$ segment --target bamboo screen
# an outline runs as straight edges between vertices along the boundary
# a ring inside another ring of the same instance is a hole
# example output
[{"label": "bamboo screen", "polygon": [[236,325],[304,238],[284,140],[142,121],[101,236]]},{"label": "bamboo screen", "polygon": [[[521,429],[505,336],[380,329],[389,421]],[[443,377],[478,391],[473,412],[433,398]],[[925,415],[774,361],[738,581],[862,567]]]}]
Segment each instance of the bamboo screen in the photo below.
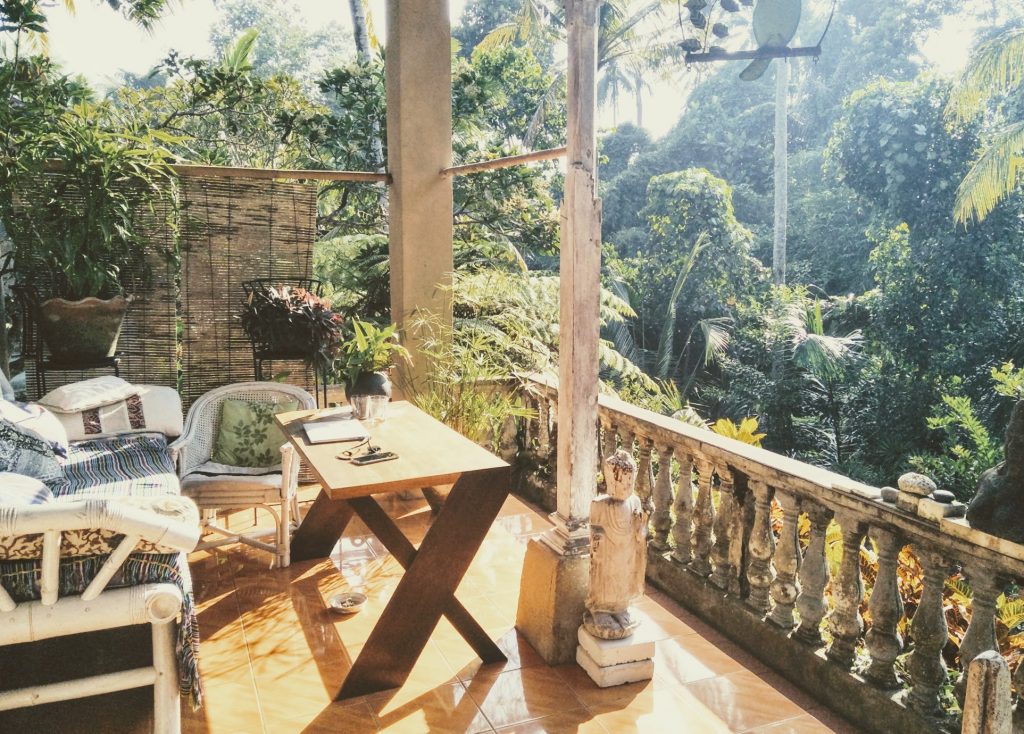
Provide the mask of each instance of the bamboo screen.
[{"label": "bamboo screen", "polygon": [[[189,175],[181,177],[181,232],[182,396],[186,406],[206,391],[230,383],[253,380],[255,374],[250,343],[237,319],[243,299],[242,283],[259,277],[277,285],[312,276],[313,245],[316,234],[316,185],[294,182]],[[286,381],[313,391],[313,373],[301,362],[265,364],[263,375],[266,380],[276,373],[288,372]]]},{"label": "bamboo screen", "polygon": [[[243,299],[242,283],[259,277],[277,285],[312,276],[313,246],[316,234],[316,184],[260,179],[226,178],[192,172],[179,176],[179,208],[176,225],[171,205],[146,216],[154,251],[152,281],[147,289],[136,288],[120,339],[121,375],[129,382],[179,387],[186,410],[196,397],[213,388],[255,378],[251,346],[237,319]],[[313,391],[313,374],[302,362],[264,364],[264,379],[287,371],[287,381]],[[46,372],[47,389],[102,373],[90,372]],[[33,353],[25,353],[28,398],[36,398],[36,367]],[[19,264],[21,271],[34,275],[33,267]],[[31,202],[30,188],[19,198]]]},{"label": "bamboo screen", "polygon": [[[133,383],[176,386],[177,372],[176,305],[176,284],[174,206],[170,200],[159,202],[152,211],[137,212],[149,239],[152,252],[150,259],[151,280],[147,287],[132,287],[133,300],[124,322],[118,348],[122,355],[119,372],[123,378]],[[44,297],[52,284],[41,266],[18,263],[19,270],[28,277],[20,279],[40,289]],[[100,372],[59,371],[45,373],[46,390],[96,375]],[[34,344],[25,354],[26,389],[30,399],[38,398]],[[15,217],[32,216],[33,195],[39,192],[30,187],[20,193],[16,206]],[[73,182],[69,182],[63,195],[75,197]],[[58,173],[45,174],[51,181],[64,175]]]}]

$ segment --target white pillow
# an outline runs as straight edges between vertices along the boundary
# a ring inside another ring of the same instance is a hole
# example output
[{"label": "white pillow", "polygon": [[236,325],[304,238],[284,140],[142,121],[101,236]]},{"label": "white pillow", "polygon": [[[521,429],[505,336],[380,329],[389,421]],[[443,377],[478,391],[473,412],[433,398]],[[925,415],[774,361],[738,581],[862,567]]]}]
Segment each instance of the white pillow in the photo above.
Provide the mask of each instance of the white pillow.
[{"label": "white pillow", "polygon": [[61,454],[66,455],[68,447],[68,435],[62,423],[55,414],[51,413],[41,406],[32,404],[19,404],[6,401],[0,401],[0,418],[6,419],[20,428],[28,430],[49,443]]},{"label": "white pillow", "polygon": [[16,396],[13,387],[1,368],[0,370],[0,397],[4,400],[13,401]]},{"label": "white pillow", "polygon": [[34,477],[8,472],[0,472],[0,505],[19,507],[26,507],[30,505],[44,505],[54,498],[50,488]]},{"label": "white pillow", "polygon": [[54,389],[37,402],[56,413],[76,413],[122,401],[133,395],[138,394],[139,389],[121,378],[112,376],[104,376],[70,384]]},{"label": "white pillow", "polygon": [[70,441],[77,441],[94,439],[118,434],[138,432],[158,432],[170,437],[180,436],[183,428],[183,415],[180,397],[172,387],[136,385],[132,387],[132,394],[127,398],[77,412],[55,412],[55,417],[62,425]]},{"label": "white pillow", "polygon": [[0,472],[0,505],[15,506],[27,506],[44,504],[52,500],[52,493],[49,487],[40,480],[25,475],[8,472]]}]

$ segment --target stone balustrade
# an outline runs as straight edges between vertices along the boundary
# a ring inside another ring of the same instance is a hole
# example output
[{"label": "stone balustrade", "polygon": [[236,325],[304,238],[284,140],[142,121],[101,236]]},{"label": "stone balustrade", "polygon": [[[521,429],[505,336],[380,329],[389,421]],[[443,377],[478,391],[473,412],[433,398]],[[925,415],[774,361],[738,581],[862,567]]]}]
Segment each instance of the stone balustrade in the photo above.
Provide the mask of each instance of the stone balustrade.
[{"label": "stone balustrade", "polygon": [[[1024,547],[971,529],[963,519],[926,518],[882,500],[881,491],[832,472],[691,426],[615,399],[601,397],[599,408],[601,457],[622,446],[633,451],[639,463],[638,494],[652,511],[648,579],[783,673],[853,719],[860,719],[864,708],[880,704],[861,725],[870,730],[891,732],[948,730],[953,726],[939,709],[940,691],[947,683],[947,623],[943,608],[943,589],[950,575],[959,571],[974,589],[970,623],[961,645],[962,659],[970,661],[986,650],[996,649],[996,599],[1009,585],[1024,578]],[[555,460],[557,390],[551,382],[534,380],[527,396],[536,416],[526,428],[527,446],[538,462]],[[909,545],[923,567],[922,592],[904,640],[901,623],[904,611],[897,583],[899,553]],[[877,572],[866,599],[861,557],[864,547],[877,555]]]}]

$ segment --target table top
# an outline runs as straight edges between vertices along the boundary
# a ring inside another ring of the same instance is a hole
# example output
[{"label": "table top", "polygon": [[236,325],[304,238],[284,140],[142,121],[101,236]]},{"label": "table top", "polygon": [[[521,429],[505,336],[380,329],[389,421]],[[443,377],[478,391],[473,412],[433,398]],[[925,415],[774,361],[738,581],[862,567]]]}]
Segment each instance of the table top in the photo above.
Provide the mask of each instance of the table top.
[{"label": "table top", "polygon": [[345,499],[373,494],[452,484],[463,474],[480,471],[508,468],[506,463],[488,451],[406,401],[389,402],[386,420],[374,427],[364,422],[374,446],[399,454],[396,460],[360,466],[336,458],[340,453],[354,444],[343,442],[310,445],[302,428],[303,423],[329,410],[291,412],[279,414],[276,419],[292,443],[320,480],[323,490],[333,499]]}]

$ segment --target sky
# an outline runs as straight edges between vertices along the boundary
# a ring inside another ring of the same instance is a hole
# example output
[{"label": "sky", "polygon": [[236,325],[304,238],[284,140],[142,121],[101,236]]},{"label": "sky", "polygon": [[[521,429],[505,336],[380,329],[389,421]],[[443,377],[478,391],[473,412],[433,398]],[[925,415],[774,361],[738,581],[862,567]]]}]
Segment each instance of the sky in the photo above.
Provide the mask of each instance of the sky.
[{"label": "sky", "polygon": [[[76,14],[72,16],[60,5],[50,8],[50,52],[68,71],[81,73],[95,86],[102,89],[112,86],[121,70],[142,74],[147,72],[173,49],[184,55],[205,56],[210,55],[209,31],[218,20],[218,11],[213,0],[179,0],[148,34],[98,0],[78,0]],[[954,74],[965,65],[976,26],[952,16],[922,47],[922,52],[941,73]],[[644,123],[653,136],[660,137],[676,123],[687,96],[679,91],[679,81],[660,81],[654,83],[644,102]],[[351,27],[346,0],[296,0],[303,10],[303,19],[312,28],[334,21],[347,30]],[[377,34],[384,37],[385,0],[369,0],[371,14],[378,24]],[[619,121],[631,121],[634,116],[634,102],[625,99],[618,114]],[[453,25],[461,15],[466,0],[449,0]],[[614,122],[612,110],[603,109],[598,122],[603,127],[611,127]]]}]

